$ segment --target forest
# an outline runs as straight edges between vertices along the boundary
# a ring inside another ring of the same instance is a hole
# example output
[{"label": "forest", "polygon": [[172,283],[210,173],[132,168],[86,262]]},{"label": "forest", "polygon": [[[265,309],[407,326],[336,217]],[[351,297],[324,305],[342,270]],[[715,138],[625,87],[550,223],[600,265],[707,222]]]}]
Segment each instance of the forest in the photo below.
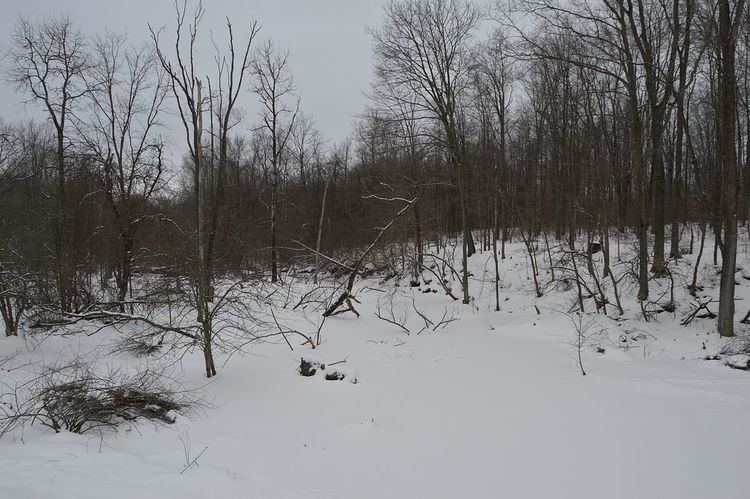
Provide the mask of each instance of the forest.
[{"label": "forest", "polygon": [[[137,435],[111,436],[146,419],[163,440],[165,428],[180,426],[178,455],[170,471],[146,480],[142,497],[173,497],[184,487],[200,497],[241,497],[281,497],[283,472],[258,461],[264,451],[271,461],[304,467],[306,449],[337,415],[328,408],[343,403],[361,428],[336,427],[341,468],[326,472],[324,453],[314,455],[315,471],[300,472],[288,497],[497,497],[489,448],[460,441],[445,444],[452,457],[409,480],[397,477],[410,456],[430,461],[432,439],[441,433],[442,397],[430,398],[436,385],[458,401],[445,415],[446,427],[468,424],[476,410],[498,415],[462,430],[467,438],[492,439],[506,409],[479,401],[496,396],[494,378],[531,411],[508,415],[529,433],[540,424],[552,450],[539,466],[553,477],[547,489],[530,478],[532,462],[508,464],[509,497],[702,497],[716,485],[728,499],[748,493],[739,476],[724,476],[747,461],[750,367],[750,13],[744,0],[391,0],[383,2],[382,17],[366,29],[371,42],[372,78],[347,137],[326,137],[309,111],[287,47],[257,20],[214,11],[211,2],[177,0],[167,23],[145,17],[149,39],[137,40],[122,32],[84,29],[71,14],[18,15],[13,32],[2,34],[1,80],[36,117],[0,116],[0,309],[5,333],[0,340],[0,455],[29,438],[24,457],[2,464],[0,474],[44,453],[76,448],[79,433],[123,446],[112,460],[142,478],[145,471],[123,457],[138,452]],[[596,399],[600,399],[614,428],[640,421],[617,437],[627,449],[613,462],[623,464],[646,454],[625,442],[643,434],[656,459],[683,463],[656,473],[639,463],[631,484],[607,493],[610,478],[596,459],[609,453],[592,434],[571,442],[559,436],[598,427]],[[243,451],[212,440],[212,419],[219,426],[238,397],[249,400],[226,426],[252,426]],[[259,467],[270,481],[244,476],[236,492],[207,462],[219,453],[252,463],[237,476]],[[569,483],[565,450],[598,470],[592,484]],[[344,461],[359,459],[368,470],[404,450],[382,481],[360,476]],[[71,497],[94,497],[109,484],[101,476],[70,485]],[[49,497],[29,480],[9,478],[5,481],[14,497]],[[389,371],[389,362],[406,362],[408,350],[446,361]],[[322,374],[326,381],[350,381],[334,394],[297,386]],[[705,428],[704,402],[728,421],[718,435]],[[264,431],[305,443],[304,449],[277,451]],[[390,424],[404,427],[384,438],[376,396],[390,408]],[[670,407],[649,423],[629,412],[653,403]],[[704,482],[682,458],[715,459]],[[566,394],[560,421],[534,419],[551,412],[557,389]],[[478,475],[468,486],[440,470],[465,467]],[[391,396],[415,382],[403,416]],[[220,34],[204,27],[206,15],[224,19]],[[195,423],[202,441],[192,448],[187,430]],[[653,382],[669,384],[660,396],[647,391]],[[95,450],[80,467],[100,467]],[[122,494],[140,490],[135,475]],[[283,402],[270,392],[277,376]],[[550,402],[526,399],[538,389]],[[70,440],[43,440],[61,432]]]}]

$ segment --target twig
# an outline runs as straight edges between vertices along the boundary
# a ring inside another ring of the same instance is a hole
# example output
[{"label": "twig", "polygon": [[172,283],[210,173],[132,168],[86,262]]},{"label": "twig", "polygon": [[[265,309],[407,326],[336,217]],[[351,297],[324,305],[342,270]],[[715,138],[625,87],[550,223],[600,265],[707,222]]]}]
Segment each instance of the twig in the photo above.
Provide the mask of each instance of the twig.
[{"label": "twig", "polygon": [[198,460],[208,448],[207,446],[180,472],[181,475],[190,468],[194,465],[195,465],[199,464],[197,462]]}]

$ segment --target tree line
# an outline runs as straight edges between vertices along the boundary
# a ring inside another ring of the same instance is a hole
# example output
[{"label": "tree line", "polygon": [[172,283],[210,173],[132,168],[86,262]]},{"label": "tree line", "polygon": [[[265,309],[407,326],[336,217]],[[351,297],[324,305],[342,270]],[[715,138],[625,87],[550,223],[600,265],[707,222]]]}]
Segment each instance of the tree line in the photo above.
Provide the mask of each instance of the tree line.
[{"label": "tree line", "polygon": [[[481,5],[462,0],[393,0],[384,5],[382,24],[371,28],[374,74],[367,106],[356,120],[350,137],[333,144],[317,129],[314,118],[306,114],[288,53],[262,36],[259,22],[236,25],[227,17],[221,44],[203,28],[204,6],[176,3],[173,24],[163,28],[149,25],[150,41],[136,45],[120,33],[84,34],[68,16],[17,20],[3,68],[6,84],[15,86],[26,104],[45,113],[42,121],[0,122],[0,306],[7,334],[14,335],[25,316],[42,325],[92,312],[133,317],[135,308],[154,299],[133,283],[147,275],[179,276],[188,282],[184,293],[201,328],[192,334],[205,354],[207,376],[216,374],[211,347],[225,276],[282,283],[290,269],[310,269],[340,263],[382,237],[398,252],[386,266],[417,284],[426,271],[425,254],[437,255],[446,235],[458,237],[460,268],[452,269],[462,293],[445,286],[449,296],[471,302],[469,258],[478,251],[492,251],[496,275],[508,240],[523,240],[533,265],[542,240],[562,241],[569,252],[589,252],[600,245],[605,257],[601,278],[611,278],[612,236],[632,234],[637,242],[637,258],[631,262],[639,302],[648,303],[653,279],[669,278],[671,264],[713,232],[713,262],[721,267],[718,333],[730,337],[734,330],[734,283],[739,227],[747,227],[750,172],[750,18],[744,0],[522,0]],[[255,95],[257,108],[252,114],[238,107],[242,95]],[[399,219],[386,234],[379,229],[396,215]],[[207,49],[214,52],[210,59],[198,60]],[[181,153],[171,158],[170,145]]]}]

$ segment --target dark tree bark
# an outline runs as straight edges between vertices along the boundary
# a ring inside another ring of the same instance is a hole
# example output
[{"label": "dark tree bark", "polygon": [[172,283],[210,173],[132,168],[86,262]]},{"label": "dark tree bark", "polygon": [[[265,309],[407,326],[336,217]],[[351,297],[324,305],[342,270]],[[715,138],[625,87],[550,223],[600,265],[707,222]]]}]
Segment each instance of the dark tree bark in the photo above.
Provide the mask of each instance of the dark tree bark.
[{"label": "dark tree bark", "polygon": [[734,335],[735,293],[735,274],[737,247],[738,186],[737,177],[737,153],[736,149],[737,133],[736,127],[737,111],[736,50],[740,21],[744,11],[745,1],[718,0],[718,30],[716,42],[717,67],[719,96],[717,114],[717,147],[720,166],[723,204],[722,209],[724,231],[722,251],[722,270],[719,300],[718,331],[720,335],[726,337]]}]

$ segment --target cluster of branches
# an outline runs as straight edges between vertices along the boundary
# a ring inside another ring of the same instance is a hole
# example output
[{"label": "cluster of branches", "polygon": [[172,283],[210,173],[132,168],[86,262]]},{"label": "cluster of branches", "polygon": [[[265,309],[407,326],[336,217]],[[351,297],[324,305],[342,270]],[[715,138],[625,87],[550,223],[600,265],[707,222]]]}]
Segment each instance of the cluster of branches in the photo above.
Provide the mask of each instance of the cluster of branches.
[{"label": "cluster of branches", "polygon": [[120,424],[132,422],[140,418],[162,423],[173,423],[179,410],[195,409],[199,400],[187,392],[176,390],[168,384],[168,378],[164,372],[147,370],[131,374],[121,371],[105,371],[98,365],[78,359],[71,362],[46,368],[38,375],[20,385],[7,386],[4,382],[0,396],[0,436],[21,429],[27,425],[37,423],[56,432],[67,431],[80,434],[115,428]]}]

